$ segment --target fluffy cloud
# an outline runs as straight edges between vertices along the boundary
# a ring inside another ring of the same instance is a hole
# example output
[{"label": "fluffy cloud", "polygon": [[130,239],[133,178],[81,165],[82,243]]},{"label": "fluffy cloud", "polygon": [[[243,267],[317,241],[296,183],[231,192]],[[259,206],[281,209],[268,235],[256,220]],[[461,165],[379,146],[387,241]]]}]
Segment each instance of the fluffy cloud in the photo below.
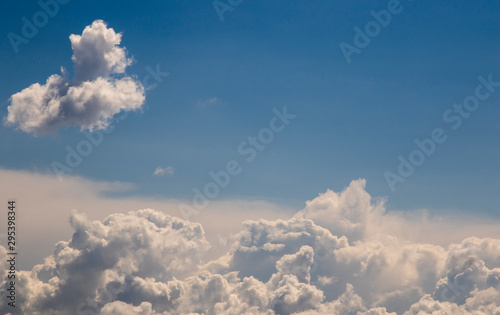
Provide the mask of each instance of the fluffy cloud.
[{"label": "fluffy cloud", "polygon": [[[67,314],[92,310],[93,304],[87,304],[86,297],[94,297],[94,304],[121,297],[130,301],[149,299],[157,305],[167,307],[171,306],[173,300],[181,294],[182,284],[178,283],[175,277],[185,277],[197,271],[197,267],[200,263],[200,257],[209,247],[200,224],[187,222],[152,210],[140,210],[132,213],[111,215],[102,221],[89,221],[85,214],[73,211],[70,220],[74,233],[72,239],[68,242],[62,241],[56,244],[54,254],[47,258],[44,264],[35,266],[31,272],[19,272],[19,295],[25,299],[21,308],[23,312],[31,314],[37,311],[47,314]],[[8,307],[4,305],[3,313],[8,312]]]},{"label": "fluffy cloud", "polygon": [[[288,219],[245,221],[243,230],[231,236],[226,252],[215,259],[203,260],[210,247],[201,224],[190,222],[150,209],[110,215],[104,220],[89,220],[85,214],[74,210],[69,221],[74,232],[70,241],[57,243],[53,254],[31,270],[18,272],[18,305],[25,314],[172,314],[440,314],[500,314],[500,239],[471,237],[447,246],[405,239],[397,230],[374,229],[373,225],[395,218],[385,212],[383,203],[373,200],[365,190],[365,180],[356,180],[340,193],[329,191],[308,203],[302,211]],[[6,261],[6,250],[0,246],[0,259]],[[5,306],[0,312],[9,311]]]},{"label": "fluffy cloud", "polygon": [[110,28],[101,20],[96,20],[91,25],[86,27],[81,35],[72,34],[70,38],[73,54],[72,58],[74,65],[74,79],[70,81],[66,70],[62,68],[62,75],[55,74],[48,77],[45,84],[36,83],[11,96],[5,123],[16,127],[25,132],[37,135],[42,135],[55,132],[59,127],[78,126],[82,129],[103,129],[107,128],[113,116],[122,111],[139,110],[145,101],[144,88],[140,82],[125,74],[126,67],[131,64],[132,60],[126,57],[126,49],[119,46],[121,39],[121,35]]},{"label": "fluffy cloud", "polygon": [[297,216],[310,219],[317,223],[321,222],[321,226],[325,227],[337,235],[344,235],[348,237],[349,241],[356,241],[364,238],[366,231],[368,222],[372,216],[383,212],[383,203],[379,202],[373,206],[371,203],[371,196],[364,190],[366,184],[365,180],[358,180],[352,182],[348,188],[341,193],[336,193],[332,190],[328,190],[311,201],[307,201],[305,209],[297,214]]}]

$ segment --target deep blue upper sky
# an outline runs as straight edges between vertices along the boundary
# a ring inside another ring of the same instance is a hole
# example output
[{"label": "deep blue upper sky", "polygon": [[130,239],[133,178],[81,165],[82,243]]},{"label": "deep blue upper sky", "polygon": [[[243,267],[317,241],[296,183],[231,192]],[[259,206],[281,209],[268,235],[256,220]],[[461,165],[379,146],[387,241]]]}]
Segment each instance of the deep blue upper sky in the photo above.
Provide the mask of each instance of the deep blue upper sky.
[{"label": "deep blue upper sky", "polygon": [[[192,189],[211,181],[208,172],[222,170],[231,159],[240,160],[243,170],[217,198],[254,198],[272,200],[299,208],[304,202],[329,188],[340,190],[353,179],[366,178],[371,195],[389,197],[389,209],[413,209],[422,208],[469,211],[497,216],[500,207],[499,88],[455,131],[442,118],[444,112],[474,92],[480,75],[500,81],[499,55],[500,51],[500,2],[493,1],[401,1],[402,12],[393,16],[387,27],[347,63],[339,47],[342,41],[353,45],[354,29],[374,20],[369,11],[386,9],[388,1],[243,1],[220,21],[211,1],[73,1],[61,6],[57,14],[15,53],[7,37],[8,32],[21,33],[23,15],[29,19],[41,8],[37,3],[2,2],[0,23],[1,37],[0,116],[6,116],[10,96],[36,82],[43,83],[50,74],[60,73],[61,65],[72,71],[70,34],[79,34],[96,19],[102,19],[115,31],[123,33],[122,43],[136,62],[126,71],[141,79],[157,66],[170,74],[156,89],[149,91],[143,112],[132,114],[115,124],[115,130],[74,170],[74,174],[97,180],[132,182],[137,186],[133,194],[192,199]],[[60,130],[56,136],[35,137],[2,125],[0,129],[0,168],[29,170],[52,173],[52,161],[64,162],[68,145],[74,148],[85,137],[75,128]],[[416,147],[414,140],[430,137],[434,128],[443,128],[449,137],[404,183],[396,184],[396,191],[391,192],[383,175],[385,171],[397,172],[399,154],[407,157]],[[238,144],[267,126],[275,108],[284,107],[297,116],[250,164],[237,151]],[[157,166],[176,168],[173,176],[156,177],[152,174]],[[217,97],[214,105],[206,101]]]}]

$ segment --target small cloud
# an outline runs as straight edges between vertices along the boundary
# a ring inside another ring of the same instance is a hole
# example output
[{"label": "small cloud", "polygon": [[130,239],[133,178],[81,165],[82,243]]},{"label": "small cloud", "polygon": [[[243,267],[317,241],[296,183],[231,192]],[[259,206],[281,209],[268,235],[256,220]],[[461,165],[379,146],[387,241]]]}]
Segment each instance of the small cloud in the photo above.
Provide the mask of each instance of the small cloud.
[{"label": "small cloud", "polygon": [[158,176],[173,175],[175,171],[175,169],[171,166],[167,166],[169,167],[163,168],[157,167],[154,172],[153,174],[154,176]]},{"label": "small cloud", "polygon": [[199,106],[205,107],[209,106],[222,105],[223,103],[219,98],[215,97],[211,97],[205,100],[201,101],[198,101],[197,104]]},{"label": "small cloud", "polygon": [[335,277],[319,276],[317,281],[319,282],[317,283],[323,286],[327,286],[332,284],[335,283],[336,280]]}]

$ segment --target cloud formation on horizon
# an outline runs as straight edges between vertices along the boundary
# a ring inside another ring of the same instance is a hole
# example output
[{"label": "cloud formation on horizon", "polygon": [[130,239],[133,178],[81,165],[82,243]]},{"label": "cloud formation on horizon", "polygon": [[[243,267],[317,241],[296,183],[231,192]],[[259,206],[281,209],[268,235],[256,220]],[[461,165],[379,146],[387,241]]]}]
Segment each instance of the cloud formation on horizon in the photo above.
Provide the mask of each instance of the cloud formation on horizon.
[{"label": "cloud formation on horizon", "polygon": [[85,28],[81,35],[70,34],[71,47],[73,51],[74,77],[70,82],[68,72],[62,67],[62,75],[55,74],[48,77],[45,84],[35,83],[11,96],[7,115],[4,120],[6,125],[14,126],[27,133],[42,135],[53,133],[61,127],[79,126],[83,130],[104,129],[108,127],[113,116],[122,111],[131,111],[140,109],[145,101],[144,88],[139,81],[125,73],[126,68],[133,62],[126,55],[126,49],[120,46],[122,35],[107,27],[106,23],[101,20],[97,20]]},{"label": "cloud formation on horizon", "polygon": [[[84,213],[73,211],[69,220],[74,233],[70,241],[57,242],[52,255],[31,271],[19,271],[17,286],[20,307],[25,314],[187,314],[424,314],[498,314],[500,310],[500,239],[470,237],[448,246],[405,240],[395,235],[391,229],[372,230],[371,226],[388,219],[383,202],[373,200],[365,190],[365,180],[355,180],[340,194],[330,190],[307,202],[305,209],[288,219],[244,221],[244,229],[230,237],[228,250],[215,260],[203,261],[204,254],[211,248],[201,224],[187,221],[150,209],[110,215],[105,220],[90,221]],[[0,246],[0,259],[6,261],[6,249]],[[4,313],[10,311],[4,306],[0,311]]]}]

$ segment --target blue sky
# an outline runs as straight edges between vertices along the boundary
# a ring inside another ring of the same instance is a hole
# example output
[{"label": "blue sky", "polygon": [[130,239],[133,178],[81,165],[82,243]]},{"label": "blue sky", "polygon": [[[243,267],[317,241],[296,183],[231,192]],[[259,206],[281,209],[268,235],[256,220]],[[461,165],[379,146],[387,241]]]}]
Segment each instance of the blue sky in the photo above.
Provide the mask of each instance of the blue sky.
[{"label": "blue sky", "polygon": [[[223,170],[229,160],[241,161],[242,170],[216,199],[263,199],[301,208],[304,202],[329,188],[339,191],[353,179],[366,178],[368,191],[375,196],[388,196],[388,209],[410,210],[422,208],[463,211],[498,216],[500,183],[499,114],[500,91],[495,92],[455,131],[442,118],[444,112],[474,92],[480,75],[500,81],[499,61],[500,5],[493,1],[417,2],[401,1],[402,11],[348,63],[339,48],[341,42],[353,44],[354,27],[362,28],[374,19],[369,12],[387,9],[387,1],[357,1],[343,2],[321,1],[243,1],[220,20],[211,1],[153,1],[142,3],[130,1],[68,1],[16,54],[6,36],[10,31],[20,35],[24,16],[29,19],[41,8],[35,1],[21,5],[2,2],[0,80],[1,117],[6,117],[10,96],[37,82],[42,83],[63,66],[73,75],[69,34],[79,34],[96,19],[101,19],[117,32],[123,32],[121,44],[136,61],[125,71],[141,80],[156,66],[169,74],[157,88],[146,93],[146,102],[142,110],[114,123],[114,128],[73,173],[94,180],[129,182],[136,186],[126,194],[145,196],[190,199],[194,188],[201,188],[212,180],[207,173]],[[53,161],[65,162],[66,146],[75,147],[84,137],[76,127],[60,129],[55,136],[37,137],[3,125],[0,129],[1,168],[52,173]],[[433,128],[443,128],[449,137],[392,193],[384,177],[386,171],[397,172],[399,154],[407,157],[415,148],[414,139],[430,138]],[[281,109],[285,106],[296,118],[249,164],[237,151],[238,145],[267,125],[273,116],[273,108]],[[175,168],[173,176],[152,176],[156,168],[168,166]]]}]

